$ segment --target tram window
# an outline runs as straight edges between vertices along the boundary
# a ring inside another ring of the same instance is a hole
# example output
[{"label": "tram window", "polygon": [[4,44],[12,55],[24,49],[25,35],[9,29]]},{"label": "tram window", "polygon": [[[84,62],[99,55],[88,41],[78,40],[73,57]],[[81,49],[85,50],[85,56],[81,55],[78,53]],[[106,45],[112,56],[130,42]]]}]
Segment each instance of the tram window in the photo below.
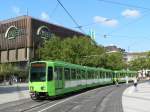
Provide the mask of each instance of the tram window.
[{"label": "tram window", "polygon": [[96,73],[95,78],[96,79],[98,79],[98,74],[99,73],[95,72]]},{"label": "tram window", "polygon": [[81,72],[78,68],[77,71],[77,79],[81,79]]},{"label": "tram window", "polygon": [[51,81],[53,78],[53,68],[52,67],[48,67],[48,81]]},{"label": "tram window", "polygon": [[64,71],[65,80],[70,80],[70,69],[69,68],[65,68]]},{"label": "tram window", "polygon": [[105,74],[105,78],[109,77],[107,75],[107,71]]},{"label": "tram window", "polygon": [[103,72],[100,72],[100,77],[102,80],[103,76]]},{"label": "tram window", "polygon": [[103,72],[101,72],[101,77],[103,80]]},{"label": "tram window", "polygon": [[100,78],[102,78],[102,72],[100,72]]},{"label": "tram window", "polygon": [[88,79],[92,78],[91,77],[91,73],[92,72],[88,71]]},{"label": "tram window", "polygon": [[56,80],[62,80],[63,68],[59,67],[57,67],[55,68],[56,76]]},{"label": "tram window", "polygon": [[108,78],[110,78],[110,73],[108,73]]},{"label": "tram window", "polygon": [[102,72],[100,72],[100,78],[102,78]]},{"label": "tram window", "polygon": [[108,73],[106,71],[106,78],[108,78]]},{"label": "tram window", "polygon": [[72,79],[76,79],[76,70],[75,69],[71,69],[71,77]]},{"label": "tram window", "polygon": [[106,72],[106,78],[110,77],[108,76],[108,72]]},{"label": "tram window", "polygon": [[82,73],[80,69],[79,68],[79,74],[81,80],[82,78]]},{"label": "tram window", "polygon": [[94,79],[94,73],[95,72],[91,71],[91,79]]},{"label": "tram window", "polygon": [[100,71],[98,71],[98,79],[100,79]]},{"label": "tram window", "polygon": [[97,73],[95,71],[94,73],[94,79],[98,78],[97,77]]},{"label": "tram window", "polygon": [[102,77],[104,80],[105,76],[105,72],[102,72]]},{"label": "tram window", "polygon": [[95,72],[93,71],[92,75],[92,79],[95,79]]},{"label": "tram window", "polygon": [[90,74],[90,78],[91,80],[93,76],[93,72],[91,70]]},{"label": "tram window", "polygon": [[82,70],[82,79],[83,79],[87,78],[85,76],[85,72],[86,71]]},{"label": "tram window", "polygon": [[98,75],[96,70],[95,75],[95,79],[98,79]]},{"label": "tram window", "polygon": [[109,73],[107,73],[107,78],[109,78]]}]

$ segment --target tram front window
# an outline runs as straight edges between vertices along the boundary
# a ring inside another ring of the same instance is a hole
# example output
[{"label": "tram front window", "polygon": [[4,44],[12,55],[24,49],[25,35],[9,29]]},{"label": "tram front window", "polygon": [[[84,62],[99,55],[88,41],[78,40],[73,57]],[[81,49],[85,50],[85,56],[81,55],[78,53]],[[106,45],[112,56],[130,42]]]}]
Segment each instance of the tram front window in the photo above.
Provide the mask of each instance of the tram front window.
[{"label": "tram front window", "polygon": [[46,81],[46,65],[44,64],[33,64],[31,65],[30,74],[30,81],[33,82],[42,82]]}]

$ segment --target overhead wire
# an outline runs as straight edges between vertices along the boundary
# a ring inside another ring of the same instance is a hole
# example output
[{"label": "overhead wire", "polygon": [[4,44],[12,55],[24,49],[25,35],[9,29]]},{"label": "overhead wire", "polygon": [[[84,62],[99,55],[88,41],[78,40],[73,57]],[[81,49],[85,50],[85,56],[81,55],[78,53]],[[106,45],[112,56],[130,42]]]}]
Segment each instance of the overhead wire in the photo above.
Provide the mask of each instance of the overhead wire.
[{"label": "overhead wire", "polygon": [[136,20],[129,22],[124,25],[124,27],[120,28],[120,27],[108,33],[111,34],[115,32],[119,32],[118,31],[128,28],[127,27],[132,25],[135,24],[141,20],[145,17],[148,16],[149,13],[145,13],[144,15],[139,18],[136,19]]},{"label": "overhead wire", "polygon": [[150,11],[150,8],[139,6],[125,3],[118,2],[109,0],[99,0],[97,1],[104,2],[114,4],[124,6],[138,8],[148,10]]},{"label": "overhead wire", "polygon": [[[124,6],[129,7],[138,8],[148,10],[144,12],[150,11],[150,8],[148,8],[140,6],[128,4],[114,1],[108,0],[99,0],[97,1],[104,2],[112,4]],[[126,27],[120,28],[120,27],[116,29],[111,32],[108,33],[108,35],[111,35],[115,32],[119,30],[121,30],[127,28],[127,26],[129,26],[133,24],[134,24],[142,19],[148,14],[149,14],[149,12],[144,14],[143,15],[143,16],[139,17],[141,18],[138,18],[135,20],[131,22],[129,22],[124,26]]]},{"label": "overhead wire", "polygon": [[84,31],[81,27],[73,17],[69,12],[60,1],[61,0],[57,0],[57,1],[65,11],[71,19],[75,24],[79,30],[83,32],[84,34],[85,32]]},{"label": "overhead wire", "polygon": [[[150,8],[148,8],[140,6],[128,4],[114,1],[106,0],[99,0],[97,1],[104,2],[112,4],[124,6],[137,8],[144,9],[150,11]],[[90,26],[95,24],[97,24],[93,22],[93,23],[85,25],[80,26],[78,26],[83,28],[84,27]],[[79,28],[77,27],[72,27],[75,28]],[[132,22],[127,23],[130,24]]]},{"label": "overhead wire", "polygon": [[53,15],[57,9],[59,4],[57,3],[59,2],[57,2],[54,8],[50,14],[50,17],[51,19]]}]

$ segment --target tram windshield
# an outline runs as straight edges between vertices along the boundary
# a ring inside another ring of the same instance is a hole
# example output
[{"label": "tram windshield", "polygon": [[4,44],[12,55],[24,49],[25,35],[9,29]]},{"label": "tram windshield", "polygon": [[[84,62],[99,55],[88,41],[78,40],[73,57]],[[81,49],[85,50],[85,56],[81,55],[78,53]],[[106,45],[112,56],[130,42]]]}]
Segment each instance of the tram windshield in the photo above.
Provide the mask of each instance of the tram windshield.
[{"label": "tram windshield", "polygon": [[42,82],[46,81],[46,64],[44,63],[33,63],[32,65],[31,63],[30,76],[30,81],[33,82]]}]

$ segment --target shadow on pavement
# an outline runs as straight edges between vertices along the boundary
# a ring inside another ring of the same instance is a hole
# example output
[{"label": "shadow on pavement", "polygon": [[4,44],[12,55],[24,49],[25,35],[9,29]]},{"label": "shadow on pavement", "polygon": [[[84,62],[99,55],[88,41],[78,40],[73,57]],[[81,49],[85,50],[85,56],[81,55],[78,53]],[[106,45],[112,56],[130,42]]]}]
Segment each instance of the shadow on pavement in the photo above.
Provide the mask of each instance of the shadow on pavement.
[{"label": "shadow on pavement", "polygon": [[13,93],[14,92],[21,91],[28,90],[28,87],[24,87],[16,86],[11,86],[7,87],[0,87],[0,94]]}]

